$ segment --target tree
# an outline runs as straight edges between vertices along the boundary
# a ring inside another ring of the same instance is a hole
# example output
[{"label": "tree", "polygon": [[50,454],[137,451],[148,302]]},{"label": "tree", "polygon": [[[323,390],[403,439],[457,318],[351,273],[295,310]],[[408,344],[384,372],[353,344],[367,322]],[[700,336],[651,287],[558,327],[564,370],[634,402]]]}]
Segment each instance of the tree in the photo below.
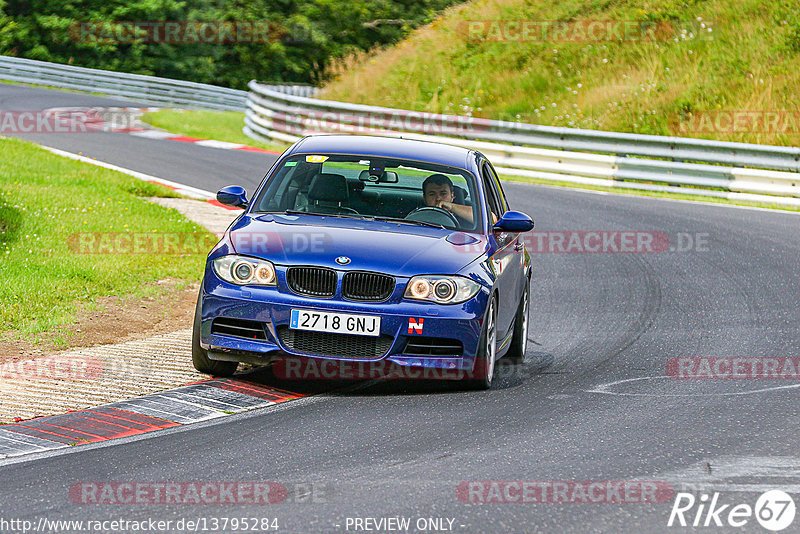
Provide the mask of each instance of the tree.
[{"label": "tree", "polygon": [[[436,13],[457,0],[370,0],[343,2],[339,0],[194,0],[187,2],[175,0],[0,0],[0,53],[22,57],[103,69],[161,76],[242,88],[252,79],[275,81],[321,83],[328,62],[351,52],[389,44],[401,39],[416,26],[430,21]],[[124,31],[132,25],[126,23],[147,21],[164,23],[173,21],[188,24],[212,21],[247,22],[269,26],[266,39],[240,38],[234,42],[211,43],[149,38],[146,30]]]}]

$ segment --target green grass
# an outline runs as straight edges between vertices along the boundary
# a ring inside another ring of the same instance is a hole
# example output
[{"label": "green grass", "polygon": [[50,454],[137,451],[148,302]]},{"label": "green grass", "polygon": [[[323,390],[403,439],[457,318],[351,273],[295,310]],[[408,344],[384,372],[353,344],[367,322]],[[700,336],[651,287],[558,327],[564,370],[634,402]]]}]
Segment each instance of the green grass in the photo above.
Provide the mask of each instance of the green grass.
[{"label": "green grass", "polygon": [[16,139],[0,138],[0,281],[0,332],[14,331],[35,341],[37,333],[48,332],[55,341],[67,339],[78,308],[92,309],[97,298],[105,296],[129,296],[134,298],[158,294],[154,281],[170,278],[185,286],[201,278],[205,252],[186,254],[88,254],[75,252],[78,236],[93,232],[135,234],[177,232],[194,235],[213,244],[213,237],[203,228],[189,221],[175,211],[152,204],[143,196],[176,196],[169,189],[133,178],[123,174],[54,155],[30,143]]},{"label": "green grass", "polygon": [[288,145],[276,143],[262,143],[247,136],[241,131],[244,124],[244,113],[232,111],[208,111],[166,109],[144,114],[142,120],[148,124],[170,132],[192,137],[217,140],[244,144],[282,153]]},{"label": "green grass", "polygon": [[[780,145],[800,145],[800,121],[788,129],[762,132],[744,126],[733,132],[682,132],[678,127],[682,120],[699,117],[701,113],[723,111],[800,112],[800,11],[794,3],[783,0],[665,0],[644,3],[632,0],[476,0],[449,9],[432,24],[419,29],[397,46],[349,58],[330,67],[331,83],[324,89],[321,98],[431,112],[448,113],[548,125],[634,133],[683,136]],[[555,38],[522,41],[486,39],[490,32],[470,32],[469,21],[639,21],[659,25],[658,40],[649,42],[639,39],[581,42]]]},{"label": "green grass", "polygon": [[[320,98],[397,108],[575,128],[794,146],[800,143],[800,11],[783,0],[666,0],[655,2],[576,0],[474,0],[447,10],[431,24],[419,29],[396,46],[349,57],[330,67],[331,82],[321,91]],[[654,25],[660,31],[656,40],[628,39],[596,42],[556,39],[496,40],[490,30],[495,21],[541,22],[638,21]],[[785,130],[759,131],[745,125],[734,131],[684,131],[680,124],[724,111],[789,112],[798,119]],[[798,210],[784,205],[712,198],[693,195],[640,191],[511,177],[505,179],[639,195],[791,210]]]}]

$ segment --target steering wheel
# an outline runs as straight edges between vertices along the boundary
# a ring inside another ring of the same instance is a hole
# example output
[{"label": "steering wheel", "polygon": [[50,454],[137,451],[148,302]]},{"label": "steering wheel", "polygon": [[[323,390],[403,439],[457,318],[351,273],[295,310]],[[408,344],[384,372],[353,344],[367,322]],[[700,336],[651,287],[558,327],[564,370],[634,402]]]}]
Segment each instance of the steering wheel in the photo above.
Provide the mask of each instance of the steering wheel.
[{"label": "steering wheel", "polygon": [[415,221],[426,222],[434,224],[440,224],[443,226],[451,228],[455,228],[459,226],[459,224],[455,216],[450,212],[442,208],[436,207],[426,206],[415,209],[406,216],[405,219]]},{"label": "steering wheel", "polygon": [[347,215],[349,214],[359,216],[361,215],[358,211],[352,208],[344,206],[340,206],[339,209],[340,213],[339,214]]}]

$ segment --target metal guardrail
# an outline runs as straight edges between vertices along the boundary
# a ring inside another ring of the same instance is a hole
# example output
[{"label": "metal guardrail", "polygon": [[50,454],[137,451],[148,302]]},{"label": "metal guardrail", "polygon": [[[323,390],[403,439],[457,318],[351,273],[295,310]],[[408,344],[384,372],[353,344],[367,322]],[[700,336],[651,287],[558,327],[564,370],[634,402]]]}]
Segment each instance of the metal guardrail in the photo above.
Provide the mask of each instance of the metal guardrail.
[{"label": "metal guardrail", "polygon": [[323,100],[292,94],[252,81],[249,86],[244,132],[258,140],[292,142],[304,135],[316,133],[367,133],[399,136],[475,148],[490,156],[500,173],[557,181],[635,189],[675,192],[800,206],[800,148],[748,144],[686,138],[620,133],[544,126],[459,116],[436,114]]},{"label": "metal guardrail", "polygon": [[460,116],[427,113],[314,99],[317,90],[311,86],[250,83],[248,92],[192,82],[64,65],[0,55],[0,79],[81,90],[130,99],[149,105],[166,105],[205,109],[245,110],[245,133],[256,139],[293,142],[303,135],[322,132],[375,133],[415,138],[474,148],[490,155],[501,173],[548,180],[634,189],[644,189],[800,205],[800,148],[759,145],[674,137],[643,135],[544,126]]},{"label": "metal guardrail", "polygon": [[261,87],[284,94],[302,97],[312,97],[319,91],[316,87],[306,84],[261,84]]},{"label": "metal guardrail", "polygon": [[197,109],[232,110],[241,111],[245,109],[247,92],[223,87],[186,81],[79,67],[0,55],[0,79],[35,84],[86,91],[134,100],[143,104],[162,106],[178,106]]}]

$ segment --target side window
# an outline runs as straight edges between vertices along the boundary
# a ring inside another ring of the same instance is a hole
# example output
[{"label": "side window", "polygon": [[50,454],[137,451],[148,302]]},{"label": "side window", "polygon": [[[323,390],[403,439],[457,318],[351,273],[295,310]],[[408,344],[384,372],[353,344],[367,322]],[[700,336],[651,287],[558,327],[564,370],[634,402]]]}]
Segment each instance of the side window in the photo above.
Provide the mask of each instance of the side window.
[{"label": "side window", "polygon": [[494,178],[493,174],[488,164],[484,163],[482,170],[483,187],[488,201],[488,211],[490,214],[490,225],[497,221],[504,212],[498,200],[496,190],[495,192]]},{"label": "side window", "polygon": [[320,167],[319,165],[300,165],[289,167],[287,172],[275,179],[282,179],[274,194],[270,197],[264,197],[267,202],[265,211],[282,211],[287,209],[307,211],[308,207],[308,200],[307,195],[310,182],[312,178],[318,171]]},{"label": "side window", "polygon": [[490,174],[498,196],[499,203],[502,209],[500,215],[501,215],[510,209],[505,196],[499,179],[498,178],[496,173],[491,165],[487,162],[485,166]]}]

